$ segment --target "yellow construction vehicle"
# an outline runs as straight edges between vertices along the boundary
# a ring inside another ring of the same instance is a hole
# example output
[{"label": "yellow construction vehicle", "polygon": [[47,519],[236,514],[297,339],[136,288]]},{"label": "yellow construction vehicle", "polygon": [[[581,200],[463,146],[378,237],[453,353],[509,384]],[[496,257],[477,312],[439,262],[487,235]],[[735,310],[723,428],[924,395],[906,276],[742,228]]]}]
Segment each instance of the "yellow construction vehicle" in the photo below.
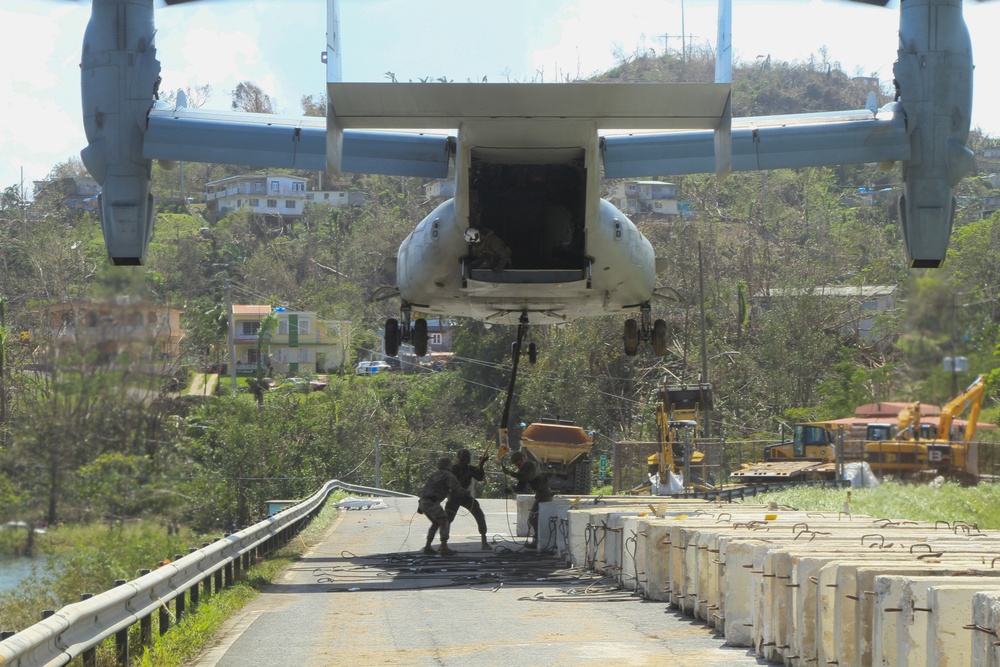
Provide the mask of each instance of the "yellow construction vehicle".
[{"label": "yellow construction vehicle", "polygon": [[711,411],[714,407],[712,385],[705,383],[691,385],[669,386],[665,384],[657,391],[656,415],[659,451],[648,457],[647,461],[650,478],[650,492],[656,496],[679,491],[684,488],[711,489],[712,485],[697,478],[685,467],[685,458],[688,469],[704,461],[704,454],[689,446],[696,434],[703,410]]},{"label": "yellow construction vehicle", "polygon": [[[947,403],[942,409],[936,429],[932,425],[920,424],[919,404],[900,412],[898,432],[892,440],[868,440],[864,446],[864,459],[875,473],[883,476],[892,475],[903,479],[940,475],[956,479],[966,483],[973,482],[978,476],[978,458],[974,440],[985,391],[985,379],[981,375],[964,391]],[[968,421],[963,434],[953,428],[955,419],[967,409],[971,409]]]},{"label": "yellow construction vehicle", "polygon": [[837,452],[833,432],[827,423],[798,423],[794,427],[792,440],[769,445],[764,448],[764,462],[747,465],[731,475],[745,481],[769,482],[803,480],[818,480],[835,479]]},{"label": "yellow construction vehicle", "polygon": [[764,448],[764,462],[788,460],[789,459],[834,462],[836,458],[836,451],[833,434],[829,428],[823,423],[803,423],[794,425],[792,441],[769,445]]},{"label": "yellow construction vehicle", "polygon": [[573,421],[546,419],[528,425],[520,435],[521,449],[547,473],[549,486],[553,493],[585,495],[590,493],[592,482],[592,474],[590,453],[595,441],[593,433],[575,425]]}]

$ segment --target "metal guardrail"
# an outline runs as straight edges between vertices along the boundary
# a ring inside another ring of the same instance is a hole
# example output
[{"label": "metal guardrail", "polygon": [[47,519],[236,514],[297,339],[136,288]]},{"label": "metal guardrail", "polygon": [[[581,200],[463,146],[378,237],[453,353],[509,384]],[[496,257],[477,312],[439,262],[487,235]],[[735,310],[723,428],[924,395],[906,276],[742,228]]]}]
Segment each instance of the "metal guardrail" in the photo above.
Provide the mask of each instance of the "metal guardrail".
[{"label": "metal guardrail", "polygon": [[77,656],[84,656],[84,664],[91,664],[96,646],[113,635],[117,636],[118,663],[128,663],[128,628],[139,622],[144,646],[151,641],[150,618],[159,609],[161,626],[170,622],[166,604],[174,600],[178,619],[184,614],[185,593],[189,591],[192,605],[198,602],[200,583],[209,594],[212,577],[217,592],[239,579],[241,570],[249,568],[251,560],[260,558],[283,546],[322,506],[331,491],[339,488],[352,493],[398,497],[413,497],[403,493],[343,483],[336,479],[327,482],[310,498],[237,533],[225,537],[140,577],[85,600],[65,606],[54,614],[0,642],[0,666],[28,667],[64,665]]}]

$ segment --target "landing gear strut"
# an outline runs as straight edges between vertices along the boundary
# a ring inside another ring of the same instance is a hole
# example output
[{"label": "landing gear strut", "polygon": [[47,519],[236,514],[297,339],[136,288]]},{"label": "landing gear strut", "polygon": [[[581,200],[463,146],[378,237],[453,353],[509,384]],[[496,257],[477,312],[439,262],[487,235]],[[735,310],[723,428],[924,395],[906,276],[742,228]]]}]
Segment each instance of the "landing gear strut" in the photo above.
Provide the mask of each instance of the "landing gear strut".
[{"label": "landing gear strut", "polygon": [[411,305],[404,303],[401,309],[402,323],[393,318],[387,319],[385,325],[384,343],[386,355],[392,357],[397,356],[401,342],[412,342],[416,356],[426,356],[428,352],[428,338],[427,321],[421,317],[411,323]]},{"label": "landing gear strut", "polygon": [[625,321],[623,338],[624,344],[624,351],[627,356],[634,356],[638,351],[640,341],[647,341],[651,343],[655,356],[665,356],[667,348],[667,330],[666,321],[659,319],[652,321],[650,304],[647,302],[640,307],[640,323],[631,318]]}]

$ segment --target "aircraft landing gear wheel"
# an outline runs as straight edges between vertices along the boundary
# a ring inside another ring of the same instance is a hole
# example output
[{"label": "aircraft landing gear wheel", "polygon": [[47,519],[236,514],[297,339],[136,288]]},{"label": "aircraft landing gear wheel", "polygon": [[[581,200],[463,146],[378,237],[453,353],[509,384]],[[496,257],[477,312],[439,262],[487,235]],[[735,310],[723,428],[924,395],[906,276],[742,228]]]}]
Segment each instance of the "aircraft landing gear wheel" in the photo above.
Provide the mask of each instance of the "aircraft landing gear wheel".
[{"label": "aircraft landing gear wheel", "polygon": [[414,352],[416,356],[421,357],[426,356],[428,352],[428,333],[426,320],[422,318],[418,318],[414,323],[412,332],[413,340]]},{"label": "aircraft landing gear wheel", "polygon": [[633,356],[637,353],[639,344],[639,330],[637,321],[634,319],[626,319],[624,329],[624,351],[627,356]]},{"label": "aircraft landing gear wheel", "polygon": [[660,357],[665,356],[667,349],[667,326],[665,320],[658,319],[654,322],[652,334],[652,344],[654,355]]},{"label": "aircraft landing gear wheel", "polygon": [[397,320],[393,318],[388,318],[385,324],[384,344],[386,356],[393,357],[398,355],[400,340],[400,328]]},{"label": "aircraft landing gear wheel", "polygon": [[528,345],[528,359],[530,364],[535,364],[537,360],[537,345],[533,342]]}]

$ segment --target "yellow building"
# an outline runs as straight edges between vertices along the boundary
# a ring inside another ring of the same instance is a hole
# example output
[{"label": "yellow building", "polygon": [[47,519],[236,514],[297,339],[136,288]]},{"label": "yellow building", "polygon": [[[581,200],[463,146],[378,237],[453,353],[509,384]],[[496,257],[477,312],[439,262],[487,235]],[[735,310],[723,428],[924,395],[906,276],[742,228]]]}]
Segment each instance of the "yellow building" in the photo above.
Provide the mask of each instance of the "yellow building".
[{"label": "yellow building", "polygon": [[61,303],[32,308],[27,311],[36,316],[36,322],[29,332],[32,341],[36,343],[34,355],[37,363],[49,363],[70,346],[84,351],[97,350],[97,363],[112,364],[125,360],[146,365],[148,371],[159,374],[171,374],[180,362],[180,342],[185,334],[180,322],[183,309],[160,306],[121,296],[115,302],[101,303]]},{"label": "yellow building", "polygon": [[[321,320],[315,311],[292,311],[279,307],[273,310],[278,320],[276,329],[262,342],[261,353],[263,357],[261,363],[266,373],[286,375],[309,375],[334,371],[342,367],[347,360],[347,352],[350,348],[350,322]],[[258,334],[262,320],[273,311],[270,306],[262,305],[233,305],[234,340],[238,374],[250,375],[256,373],[258,349]]]}]

